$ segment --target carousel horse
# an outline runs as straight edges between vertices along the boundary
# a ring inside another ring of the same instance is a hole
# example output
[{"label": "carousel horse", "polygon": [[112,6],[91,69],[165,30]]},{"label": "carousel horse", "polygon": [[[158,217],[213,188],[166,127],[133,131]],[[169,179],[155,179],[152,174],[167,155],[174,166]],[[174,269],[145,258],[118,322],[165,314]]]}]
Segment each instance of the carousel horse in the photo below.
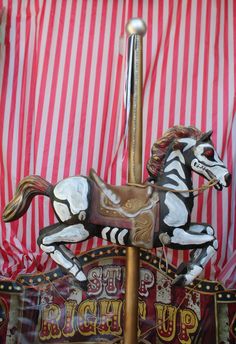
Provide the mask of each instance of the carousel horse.
[{"label": "carousel horse", "polygon": [[218,190],[230,185],[231,175],[218,155],[211,140],[212,131],[204,133],[193,127],[175,126],[167,131],[152,147],[152,154],[147,164],[149,179],[143,184],[129,184],[122,186],[107,185],[92,169],[89,177],[83,176],[76,176],[67,178],[59,182],[54,186],[39,176],[28,176],[21,181],[14,197],[5,208],[3,218],[6,222],[18,219],[26,212],[35,194],[49,196],[58,222],[41,230],[38,242],[41,249],[48,254],[61,267],[74,276],[84,290],[88,282],[81,265],[75,255],[67,248],[65,244],[82,242],[93,236],[108,240],[114,244],[139,247],[149,249],[164,246],[169,248],[181,250],[192,249],[189,263],[181,263],[177,271],[177,276],[173,284],[182,286],[189,285],[201,272],[209,260],[217,251],[218,243],[211,225],[206,223],[192,223],[190,219],[194,198],[192,180],[192,170],[205,178]]}]

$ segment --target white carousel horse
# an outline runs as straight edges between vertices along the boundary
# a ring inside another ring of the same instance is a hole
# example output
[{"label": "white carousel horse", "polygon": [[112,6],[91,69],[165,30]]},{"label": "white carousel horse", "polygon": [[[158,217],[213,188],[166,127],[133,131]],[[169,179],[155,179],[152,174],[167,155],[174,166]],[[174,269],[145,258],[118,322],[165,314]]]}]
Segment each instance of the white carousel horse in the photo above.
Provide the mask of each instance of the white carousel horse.
[{"label": "white carousel horse", "polygon": [[14,197],[5,208],[3,216],[4,221],[13,221],[22,216],[27,210],[33,197],[40,194],[50,197],[58,222],[43,229],[38,239],[39,246],[60,266],[75,277],[82,288],[86,288],[87,279],[77,258],[65,245],[69,243],[78,243],[94,236],[102,238],[115,244],[148,248],[159,247],[163,244],[170,248],[177,249],[193,249],[190,255],[190,260],[187,264],[183,263],[179,266],[174,284],[179,285],[188,285],[201,273],[204,267],[217,250],[218,243],[211,225],[204,223],[191,223],[190,218],[194,200],[191,175],[193,171],[203,176],[210,181],[214,180],[214,187],[219,190],[230,185],[231,175],[219,157],[210,138],[212,132],[203,133],[194,127],[175,126],[167,131],[162,138],[155,143],[152,148],[152,155],[148,162],[147,167],[150,177],[143,185],[136,185],[114,186],[106,184],[92,170],[90,177],[80,176],[66,178],[54,186],[39,176],[30,176],[23,179],[20,183]]}]

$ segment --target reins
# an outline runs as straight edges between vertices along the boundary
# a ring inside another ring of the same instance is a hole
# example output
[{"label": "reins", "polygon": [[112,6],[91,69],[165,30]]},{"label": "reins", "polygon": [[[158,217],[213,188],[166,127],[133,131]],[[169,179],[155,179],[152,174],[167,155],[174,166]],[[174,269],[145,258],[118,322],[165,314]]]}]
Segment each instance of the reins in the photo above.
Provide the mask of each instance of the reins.
[{"label": "reins", "polygon": [[[197,188],[191,189],[185,189],[179,190],[157,185],[156,184],[152,184],[153,187],[159,190],[165,191],[169,191],[175,193],[196,192],[200,192],[197,194],[193,196],[195,197],[201,192],[203,192],[208,189],[212,187],[218,183],[218,180],[214,179],[216,178],[212,178],[207,184],[203,184],[203,185]],[[143,184],[128,183],[128,185],[142,187],[146,187],[147,184],[141,185]]]},{"label": "reins", "polygon": [[198,192],[203,192],[208,189],[212,187],[218,183],[218,181],[214,178],[207,183],[208,184],[203,184],[203,185],[197,188],[192,189],[188,189],[178,190],[165,187],[157,185],[155,185],[155,189],[156,188],[160,190],[166,191],[170,191],[174,193],[194,192],[200,191]]}]

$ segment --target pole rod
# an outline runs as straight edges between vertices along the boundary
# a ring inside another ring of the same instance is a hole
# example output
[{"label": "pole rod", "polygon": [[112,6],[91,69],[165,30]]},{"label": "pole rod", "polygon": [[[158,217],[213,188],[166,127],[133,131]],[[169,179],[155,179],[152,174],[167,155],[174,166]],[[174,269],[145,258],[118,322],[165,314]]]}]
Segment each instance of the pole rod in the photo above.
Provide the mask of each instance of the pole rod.
[{"label": "pole rod", "polygon": [[[129,158],[128,181],[131,183],[142,183],[142,38],[146,32],[146,25],[140,18],[132,18],[127,24],[127,33],[130,35],[134,35],[134,47],[132,81],[132,92],[130,102],[129,135]],[[125,304],[124,344],[134,344],[138,343],[138,299],[139,277],[139,248],[135,247],[128,247],[126,251],[126,281]]]}]

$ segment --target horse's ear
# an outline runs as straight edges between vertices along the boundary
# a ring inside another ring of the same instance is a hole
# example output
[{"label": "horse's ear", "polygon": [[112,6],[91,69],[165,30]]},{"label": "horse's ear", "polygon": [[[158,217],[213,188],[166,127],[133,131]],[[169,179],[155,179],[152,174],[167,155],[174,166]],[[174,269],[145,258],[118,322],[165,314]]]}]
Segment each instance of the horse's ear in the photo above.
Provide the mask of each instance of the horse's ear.
[{"label": "horse's ear", "polygon": [[198,142],[205,142],[209,141],[213,132],[212,130],[209,131],[203,134],[201,138],[200,138]]}]

